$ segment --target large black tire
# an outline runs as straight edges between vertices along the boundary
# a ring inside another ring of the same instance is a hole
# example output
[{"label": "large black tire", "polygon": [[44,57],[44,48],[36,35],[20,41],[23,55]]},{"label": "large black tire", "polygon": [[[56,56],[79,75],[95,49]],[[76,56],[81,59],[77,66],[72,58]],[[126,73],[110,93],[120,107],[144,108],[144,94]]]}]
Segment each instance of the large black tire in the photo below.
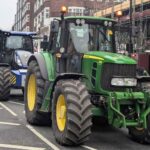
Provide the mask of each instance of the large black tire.
[{"label": "large black tire", "polygon": [[[42,78],[40,70],[37,62],[35,61],[31,61],[28,68],[26,80],[24,92],[25,110],[26,117],[28,122],[33,125],[49,125],[51,122],[51,117],[49,113],[43,113],[39,111],[42,105],[42,103],[44,96],[45,90],[44,92],[45,86],[45,80]],[[31,86],[29,82],[30,80],[31,77],[31,80],[34,80],[35,77],[35,87]],[[32,106],[30,109],[31,106],[29,106],[31,101],[35,101]],[[35,94],[30,93],[30,92],[30,90]],[[35,91],[32,91],[34,88],[35,88]],[[35,97],[35,99],[32,98]],[[30,94],[31,94],[31,98],[30,95]]]},{"label": "large black tire", "polygon": [[150,144],[150,114],[148,117],[147,129],[138,128],[132,127],[129,128],[129,134],[134,141],[145,144]]},{"label": "large black tire", "polygon": [[10,82],[11,72],[9,67],[0,67],[0,101],[5,101],[9,100],[10,94],[10,86],[11,86]]},{"label": "large black tire", "polygon": [[[90,98],[86,88],[84,84],[77,80],[64,80],[62,81],[58,81],[53,94],[52,107],[52,124],[54,135],[56,139],[57,142],[62,145],[79,145],[85,142],[89,139],[89,135],[91,134],[92,119],[91,106]],[[66,122],[63,130],[60,130],[57,119],[57,107],[59,99],[59,98],[62,94],[64,97],[66,108],[65,116]]]}]

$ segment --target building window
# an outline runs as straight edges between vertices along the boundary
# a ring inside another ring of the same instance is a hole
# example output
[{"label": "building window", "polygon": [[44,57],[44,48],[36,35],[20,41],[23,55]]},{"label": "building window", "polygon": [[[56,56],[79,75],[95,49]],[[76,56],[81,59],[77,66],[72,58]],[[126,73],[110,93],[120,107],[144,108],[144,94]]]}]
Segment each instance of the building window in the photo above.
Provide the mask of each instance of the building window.
[{"label": "building window", "polygon": [[27,3],[27,10],[30,10],[30,3]]},{"label": "building window", "polygon": [[30,31],[30,27],[28,25],[26,28],[27,33],[28,32]]},{"label": "building window", "polygon": [[26,17],[26,21],[29,22],[30,22],[30,17],[29,13]]},{"label": "building window", "polygon": [[37,25],[37,18],[35,18],[34,21],[34,27],[38,26]]},{"label": "building window", "polygon": [[41,26],[45,25],[44,24],[44,11],[42,11],[41,16]]},{"label": "building window", "polygon": [[71,15],[76,16],[83,16],[84,14],[84,12],[85,8],[83,7],[69,7],[68,10],[69,15],[73,16]]},{"label": "building window", "polygon": [[45,11],[45,17],[48,18],[50,17],[50,13],[49,8],[46,8]]},{"label": "building window", "polygon": [[38,20],[38,24],[40,24],[41,19],[41,15],[39,13]]}]

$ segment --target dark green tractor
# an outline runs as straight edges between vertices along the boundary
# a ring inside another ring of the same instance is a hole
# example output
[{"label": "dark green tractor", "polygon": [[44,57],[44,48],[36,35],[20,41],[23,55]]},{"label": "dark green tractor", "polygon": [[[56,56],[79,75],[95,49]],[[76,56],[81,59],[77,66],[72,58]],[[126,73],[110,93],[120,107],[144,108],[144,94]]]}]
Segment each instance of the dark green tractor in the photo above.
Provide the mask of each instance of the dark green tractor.
[{"label": "dark green tractor", "polygon": [[114,28],[115,22],[111,19],[95,17],[89,17],[85,16],[79,17],[66,17],[61,19],[52,21],[51,26],[51,30],[49,42],[49,48],[45,51],[31,56],[28,63],[28,69],[25,88],[25,109],[27,121],[31,124],[40,124],[52,123],[53,132],[56,139],[61,145],[78,145],[83,143],[88,140],[91,133],[92,117],[94,116],[107,118],[109,124],[117,128],[125,127],[129,129],[129,133],[133,139],[139,142],[150,143],[150,96],[146,89],[142,89],[141,83],[149,81],[144,77],[136,78],[136,61],[126,56],[115,53],[115,39]]}]

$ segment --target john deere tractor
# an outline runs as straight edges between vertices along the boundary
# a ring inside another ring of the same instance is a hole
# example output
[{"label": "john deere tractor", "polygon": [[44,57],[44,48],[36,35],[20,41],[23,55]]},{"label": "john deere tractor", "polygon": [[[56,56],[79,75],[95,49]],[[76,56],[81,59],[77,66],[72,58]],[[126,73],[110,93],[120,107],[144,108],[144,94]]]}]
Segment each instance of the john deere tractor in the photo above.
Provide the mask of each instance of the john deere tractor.
[{"label": "john deere tractor", "polygon": [[128,128],[129,133],[134,140],[145,143],[150,143],[150,96],[146,89],[142,89],[141,84],[142,82],[146,82],[148,79],[144,77],[136,78],[136,61],[129,57],[115,53],[115,42],[114,25],[115,23],[112,19],[86,16],[76,16],[64,17],[62,13],[61,19],[54,19],[51,23],[51,30],[48,49],[40,53],[31,56],[28,62],[28,68],[25,89],[25,110],[27,121],[31,124],[42,124],[51,123],[56,141],[62,145],[78,145],[83,143],[88,140],[91,133],[92,120],[92,116],[105,117],[110,125],[117,128]]},{"label": "john deere tractor", "polygon": [[10,87],[17,88],[24,90],[25,79],[27,71],[27,62],[29,58],[33,52],[33,41],[32,36],[37,34],[33,33],[27,32],[13,32],[15,31],[9,32],[0,30],[0,101],[3,100],[7,100],[9,99],[10,91]]}]

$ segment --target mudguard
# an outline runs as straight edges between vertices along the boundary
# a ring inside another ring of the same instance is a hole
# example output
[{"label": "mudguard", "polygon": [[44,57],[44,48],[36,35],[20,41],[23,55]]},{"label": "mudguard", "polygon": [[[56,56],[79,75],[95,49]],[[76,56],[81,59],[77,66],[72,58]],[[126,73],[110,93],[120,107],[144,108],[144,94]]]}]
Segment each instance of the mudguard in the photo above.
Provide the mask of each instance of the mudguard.
[{"label": "mudguard", "polygon": [[48,80],[48,72],[46,66],[45,60],[42,54],[40,53],[36,54],[35,54],[30,57],[28,61],[28,66],[29,64],[29,63],[33,60],[37,61],[38,65],[39,65],[41,74],[43,78],[43,79]]}]

